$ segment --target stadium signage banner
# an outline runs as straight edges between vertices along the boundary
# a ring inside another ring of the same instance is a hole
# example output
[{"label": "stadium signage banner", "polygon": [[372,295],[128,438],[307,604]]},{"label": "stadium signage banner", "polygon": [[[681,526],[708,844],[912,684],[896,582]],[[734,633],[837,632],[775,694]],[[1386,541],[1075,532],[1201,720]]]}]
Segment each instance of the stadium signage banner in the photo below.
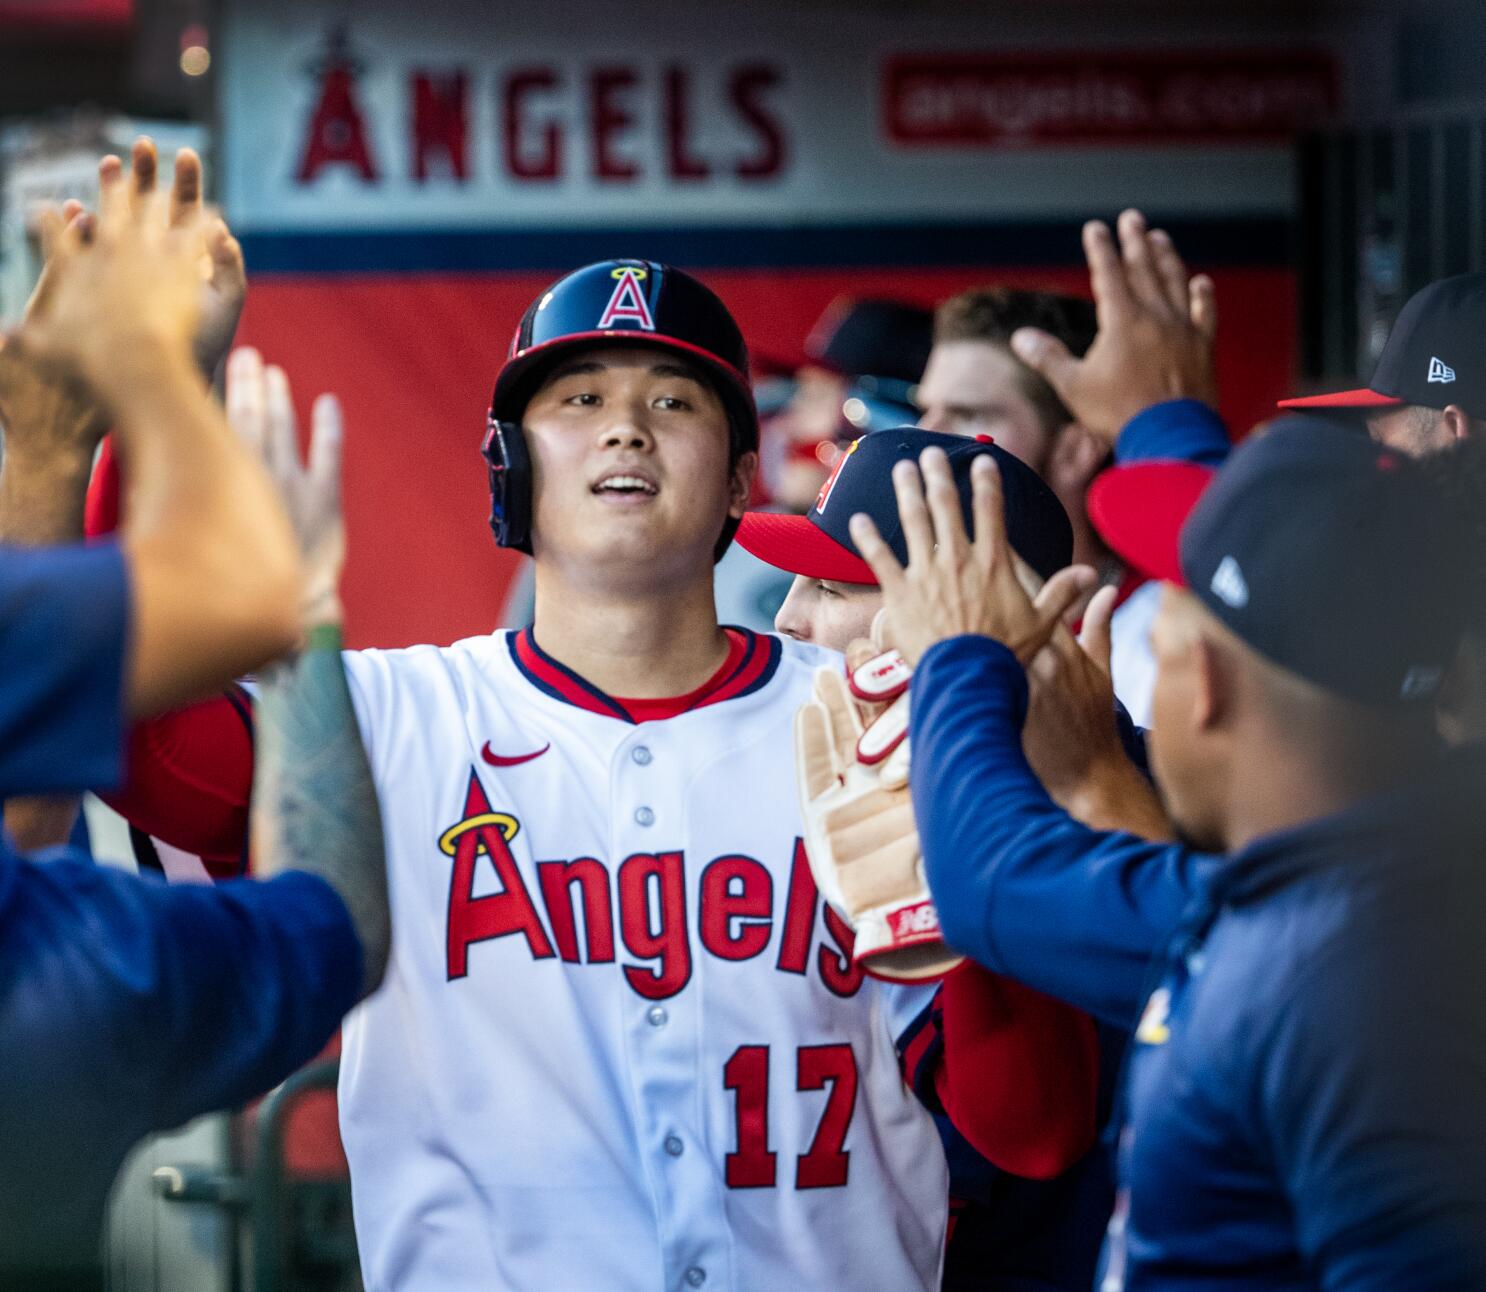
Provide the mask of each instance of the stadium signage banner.
[{"label": "stadium signage banner", "polygon": [[997,49],[978,18],[780,4],[738,6],[668,3],[586,7],[581,25],[550,9],[503,10],[499,22],[453,0],[347,9],[328,0],[227,0],[220,48],[225,204],[243,231],[772,227],[1064,220],[1138,199],[1157,211],[1285,216],[1294,200],[1286,132],[1322,119],[1337,100],[1353,55],[1307,30],[1250,33],[1242,45],[1210,22],[1178,40],[1168,28],[1123,24],[1113,53],[1039,48],[1036,39],[1009,27]]}]

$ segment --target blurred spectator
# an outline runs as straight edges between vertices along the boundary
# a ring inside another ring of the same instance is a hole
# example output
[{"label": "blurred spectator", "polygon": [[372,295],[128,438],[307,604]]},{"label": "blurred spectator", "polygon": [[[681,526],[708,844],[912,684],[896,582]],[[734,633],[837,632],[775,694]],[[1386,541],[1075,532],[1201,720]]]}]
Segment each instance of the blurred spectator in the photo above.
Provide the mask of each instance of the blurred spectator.
[{"label": "blurred spectator", "polygon": [[785,510],[804,512],[813,502],[844,444],[866,431],[914,422],[913,389],[923,372],[932,342],[932,312],[892,300],[839,298],[826,311],[805,340],[806,364],[796,373],[794,394],[787,406],[767,425],[766,433],[780,436],[786,445],[774,479],[767,482],[770,499]]},{"label": "blurred spectator", "polygon": [[1279,401],[1281,408],[1359,416],[1374,439],[1410,456],[1439,451],[1457,440],[1486,433],[1486,273],[1470,273],[1430,283],[1408,300],[1398,315],[1367,387]]}]

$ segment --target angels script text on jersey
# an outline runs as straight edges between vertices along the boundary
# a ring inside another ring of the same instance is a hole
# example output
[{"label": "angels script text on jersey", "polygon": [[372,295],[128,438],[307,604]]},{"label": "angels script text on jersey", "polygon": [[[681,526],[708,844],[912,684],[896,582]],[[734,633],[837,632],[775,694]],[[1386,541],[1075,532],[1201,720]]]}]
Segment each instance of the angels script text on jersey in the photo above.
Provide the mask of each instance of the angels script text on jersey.
[{"label": "angels script text on jersey", "polygon": [[[533,959],[591,965],[614,964],[617,957],[613,892],[617,878],[619,935],[627,953],[645,964],[625,963],[620,967],[630,988],[649,1000],[665,999],[680,992],[691,978],[693,946],[688,920],[684,854],[679,851],[633,854],[619,864],[613,877],[604,861],[589,857],[535,863],[545,922],[509,848],[520,827],[514,815],[493,811],[475,770],[471,770],[462,819],[440,834],[439,848],[452,859],[447,926],[447,973],[450,981],[467,976],[470,946],[495,938],[523,936]],[[701,949],[722,960],[741,961],[764,955],[774,940],[774,882],[770,870],[755,858],[731,853],[709,860],[700,873],[697,925]],[[851,961],[852,931],[828,905],[823,910],[832,945],[822,942],[811,959],[818,896],[801,839],[795,840],[775,965],[780,972],[804,975],[813,967],[830,992],[848,998],[861,988],[863,974]],[[475,896],[482,857],[493,869],[501,891]],[[582,945],[577,923],[582,910]]]}]

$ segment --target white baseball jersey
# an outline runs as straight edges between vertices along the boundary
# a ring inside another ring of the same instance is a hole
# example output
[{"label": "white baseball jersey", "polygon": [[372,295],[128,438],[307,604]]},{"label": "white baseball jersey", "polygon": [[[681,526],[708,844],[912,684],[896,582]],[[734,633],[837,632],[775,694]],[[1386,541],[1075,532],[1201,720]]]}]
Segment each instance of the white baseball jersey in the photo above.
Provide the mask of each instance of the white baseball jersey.
[{"label": "white baseball jersey", "polygon": [[520,1292],[938,1288],[947,1208],[948,1171],[933,1121],[902,1082],[894,1042],[929,1002],[933,990],[866,980],[849,962],[849,931],[818,897],[804,855],[793,766],[792,721],[818,667],[839,655],[732,629],[730,665],[678,715],[646,722],[541,653],[528,631],[346,658],[353,695],[381,799],[395,935],[387,981],[346,1023],[339,1102],[365,1280],[369,1290]]}]

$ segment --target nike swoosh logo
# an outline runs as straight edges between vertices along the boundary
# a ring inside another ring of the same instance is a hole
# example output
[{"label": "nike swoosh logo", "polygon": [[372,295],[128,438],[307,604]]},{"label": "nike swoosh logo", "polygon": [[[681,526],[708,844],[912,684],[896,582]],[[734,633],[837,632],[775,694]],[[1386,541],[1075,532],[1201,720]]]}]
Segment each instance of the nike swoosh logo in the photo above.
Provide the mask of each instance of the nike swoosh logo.
[{"label": "nike swoosh logo", "polygon": [[546,753],[550,748],[550,742],[537,751],[520,755],[509,756],[493,753],[490,743],[486,742],[481,751],[481,757],[487,764],[493,767],[513,767],[530,761]]}]

